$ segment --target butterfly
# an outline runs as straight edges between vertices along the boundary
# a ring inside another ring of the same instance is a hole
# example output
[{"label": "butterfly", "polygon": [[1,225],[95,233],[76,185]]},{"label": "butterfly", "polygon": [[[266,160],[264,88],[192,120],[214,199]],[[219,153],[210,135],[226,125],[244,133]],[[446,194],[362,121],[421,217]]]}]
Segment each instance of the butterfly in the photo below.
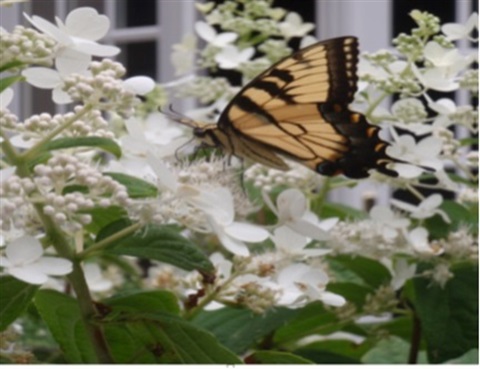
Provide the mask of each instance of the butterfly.
[{"label": "butterfly", "polygon": [[228,154],[260,163],[273,168],[284,170],[290,169],[283,158],[294,160],[322,175],[331,176],[342,174],[351,178],[369,177],[368,171],[373,168],[386,175],[397,176],[396,172],[386,167],[394,160],[385,153],[388,144],[378,137],[379,128],[368,123],[364,115],[349,110],[348,106],[353,100],[357,87],[358,40],[354,37],[340,37],[316,43],[300,50],[274,64],[243,87],[221,113],[217,125],[198,122],[172,112],[168,114],[173,120],[193,128],[193,134],[203,146],[221,148]]}]

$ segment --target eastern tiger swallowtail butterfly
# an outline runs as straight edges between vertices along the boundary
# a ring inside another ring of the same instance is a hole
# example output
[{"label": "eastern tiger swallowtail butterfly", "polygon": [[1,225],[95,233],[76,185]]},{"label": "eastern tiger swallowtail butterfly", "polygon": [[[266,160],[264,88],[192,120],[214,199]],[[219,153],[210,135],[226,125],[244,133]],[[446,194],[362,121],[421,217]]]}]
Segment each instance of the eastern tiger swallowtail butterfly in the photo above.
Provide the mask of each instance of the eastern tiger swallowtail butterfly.
[{"label": "eastern tiger swallowtail butterfly", "polygon": [[387,164],[395,160],[384,153],[388,144],[378,137],[379,128],[368,123],[362,114],[350,111],[348,106],[352,101],[357,88],[358,40],[354,37],[341,37],[320,42],[300,50],[278,62],[248,83],[229,103],[220,115],[218,124],[201,123],[173,113],[168,114],[171,119],[193,128],[193,134],[206,146],[220,148],[229,154],[245,159],[249,159],[273,168],[284,170],[289,168],[282,157],[291,159],[323,175],[330,176],[341,174],[351,178],[363,178],[368,176],[368,170],[373,168],[389,176],[397,176],[396,172],[387,168]]}]

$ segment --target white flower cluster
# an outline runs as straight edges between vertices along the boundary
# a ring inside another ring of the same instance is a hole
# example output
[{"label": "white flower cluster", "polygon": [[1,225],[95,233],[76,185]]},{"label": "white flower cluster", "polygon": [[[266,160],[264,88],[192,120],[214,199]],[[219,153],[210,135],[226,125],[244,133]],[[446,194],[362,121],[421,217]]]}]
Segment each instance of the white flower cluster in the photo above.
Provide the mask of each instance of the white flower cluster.
[{"label": "white flower cluster", "polygon": [[[87,164],[82,162],[74,156],[64,154],[60,154],[49,159],[47,163],[37,165],[34,169],[35,175],[34,179],[20,177],[3,173],[0,191],[2,195],[2,208],[1,221],[2,229],[9,230],[12,226],[18,229],[33,229],[39,225],[33,210],[32,201],[43,204],[43,213],[52,217],[56,224],[69,232],[73,232],[80,229],[91,222],[91,216],[83,213],[97,206],[106,207],[113,205],[126,206],[131,202],[124,186],[119,184],[111,178],[103,175],[98,170]],[[78,191],[79,186],[86,192]]]},{"label": "white flower cluster", "polygon": [[[398,54],[385,51],[363,56],[359,65],[359,78],[368,83],[368,87],[357,94],[357,109],[366,114],[368,120],[374,122],[382,122],[389,126],[393,142],[387,150],[387,154],[407,163],[397,163],[392,166],[403,178],[415,180],[428,168],[435,171],[439,182],[439,188],[446,185],[444,178],[444,165],[450,161],[457,164],[467,177],[471,175],[463,169],[466,164],[461,141],[451,130],[454,125],[466,127],[470,133],[478,132],[478,119],[476,110],[472,105],[458,106],[449,98],[441,98],[435,101],[430,95],[430,91],[449,92],[464,87],[474,92],[473,85],[478,85],[478,74],[472,66],[477,58],[475,54],[462,55],[451,41],[468,37],[478,22],[478,15],[473,13],[465,26],[457,24],[448,24],[441,27],[438,18],[426,12],[414,11],[410,14],[418,26],[410,35],[402,34],[394,40]],[[402,98],[393,104],[389,112],[378,105],[391,93],[399,93]],[[408,134],[398,134],[397,129],[408,131]],[[422,139],[414,137],[428,135]]]},{"label": "white flower cluster", "polygon": [[[81,8],[70,13],[65,21],[57,20],[55,25],[36,16],[27,19],[46,35],[20,30],[23,37],[4,36],[9,48],[26,47],[28,37],[38,39],[29,63],[41,65],[43,42],[55,69],[31,66],[21,71],[27,82],[37,87],[52,89],[53,100],[59,104],[79,102],[72,112],[61,115],[39,114],[21,122],[6,109],[12,92],[4,91],[0,113],[0,132],[4,151],[1,162],[13,165],[2,172],[0,189],[2,212],[0,219],[7,245],[2,260],[3,271],[29,283],[42,284],[51,275],[63,275],[71,272],[71,262],[47,257],[39,240],[30,236],[43,232],[42,217],[48,217],[83,257],[83,238],[92,236],[86,226],[92,223],[92,210],[116,205],[126,210],[135,227],[174,223],[184,227],[183,233],[211,252],[210,258],[216,269],[216,280],[206,283],[198,272],[186,273],[160,264],[151,268],[148,285],[172,290],[197,305],[213,309],[226,304],[241,304],[259,313],[275,306],[297,308],[316,300],[335,307],[345,306],[345,298],[327,291],[330,278],[324,255],[352,254],[365,256],[383,262],[392,274],[391,286],[384,286],[372,296],[366,309],[375,314],[416,271],[416,260],[426,260],[435,265],[429,276],[442,285],[451,277],[449,262],[461,259],[473,260],[477,249],[471,230],[464,225],[442,239],[432,239],[426,221],[435,216],[448,225],[454,222],[442,208],[443,198],[438,193],[425,198],[417,189],[421,176],[433,170],[438,182],[428,188],[451,190],[462,204],[479,201],[476,193],[464,183],[471,179],[478,153],[466,152],[465,145],[450,130],[456,124],[476,133],[476,110],[471,106],[458,106],[450,99],[431,99],[430,90],[448,92],[462,87],[474,92],[477,73],[471,67],[475,57],[461,55],[451,42],[469,35],[476,23],[474,15],[464,29],[456,25],[440,26],[437,18],[417,11],[412,14],[419,27],[410,35],[402,35],[396,39],[398,54],[383,51],[363,58],[359,76],[370,85],[359,92],[357,101],[369,121],[389,124],[393,144],[388,149],[388,154],[403,161],[394,165],[400,177],[390,180],[381,175],[372,175],[372,179],[412,191],[419,199],[418,206],[394,200],[390,204],[398,210],[374,205],[367,219],[353,221],[332,217],[321,220],[310,208],[310,199],[323,200],[337,180],[323,178],[296,163],[287,173],[254,164],[243,173],[243,178],[257,193],[253,202],[238,183],[237,166],[209,156],[192,164],[169,165],[169,160],[188,139],[184,129],[167,121],[150,102],[139,109],[139,96],[153,90],[154,82],[144,76],[122,80],[126,69],[110,59],[92,62],[92,56],[114,56],[118,48],[97,44],[109,28],[109,21],[91,8]],[[304,23],[298,14],[272,7],[269,0],[245,0],[241,2],[227,0],[221,4],[207,3],[198,5],[206,20],[195,24],[196,34],[208,44],[202,52],[196,53],[196,38],[186,37],[181,45],[176,45],[172,59],[177,63],[178,73],[194,72],[187,62],[198,54],[198,67],[232,70],[241,74],[243,84],[271,64],[291,52],[287,42],[294,37],[302,38],[302,47],[313,41],[308,35],[314,24]],[[196,97],[208,106],[188,113],[204,121],[213,121],[240,87],[231,85],[224,77],[187,77],[172,85],[184,96]],[[117,161],[103,155],[100,160],[92,160],[97,151],[84,147],[47,152],[53,156],[34,166],[32,156],[43,150],[52,139],[100,136],[114,141],[122,148],[122,157]],[[141,178],[155,185],[157,197],[129,198],[127,188],[101,172],[115,172]],[[105,278],[99,265],[87,262],[84,267],[87,281],[93,291],[106,292],[117,284]],[[446,161],[457,164],[467,180],[453,180],[444,169]],[[379,108],[379,104],[393,92],[402,96],[389,110]],[[92,22],[92,29],[78,26],[87,21]],[[118,121],[123,125],[118,129],[111,129]]]},{"label": "white flower cluster", "polygon": [[1,28],[0,29],[0,48],[2,51],[0,54],[0,65],[4,65],[12,62],[17,61],[27,64],[35,64],[49,66],[53,64],[54,49],[56,45],[55,40],[48,36],[40,33],[30,28],[26,28],[22,26],[16,26],[12,32],[10,33]]},{"label": "white flower cluster", "polygon": [[[324,241],[329,239],[329,232],[339,220],[334,218],[321,221],[307,209],[307,200],[299,190],[287,190],[278,195],[275,206],[265,193],[265,201],[278,219],[272,235],[255,225],[235,222],[232,196],[226,187],[213,188],[202,185],[193,186],[172,181],[171,175],[157,163],[156,169],[161,186],[167,187],[168,192],[164,192],[163,203],[167,202],[167,196],[176,195],[172,199],[178,222],[178,212],[183,208],[189,208],[182,214],[191,216],[190,221],[207,228],[199,232],[214,232],[223,246],[236,255],[236,262],[232,263],[219,253],[212,254],[211,259],[217,269],[217,277],[213,285],[206,285],[210,289],[208,300],[215,301],[206,307],[212,309],[221,307],[223,303],[233,303],[245,305],[254,311],[261,312],[273,306],[301,307],[310,301],[320,300],[329,305],[342,306],[346,301],[340,296],[325,291],[329,278],[318,263],[318,258],[331,251],[323,248],[310,248],[315,241]],[[168,287],[186,298],[202,285],[200,276],[196,273],[175,278],[172,269],[160,266],[153,269],[150,283],[158,287]],[[275,248],[252,256],[244,242],[259,242],[269,237],[273,243]]]},{"label": "white flower cluster", "polygon": [[[197,62],[197,66],[215,71],[219,69],[236,71],[242,74],[242,84],[244,84],[275,62],[289,54],[291,50],[286,44],[293,37],[303,38],[301,44],[305,46],[312,41],[313,37],[306,35],[314,29],[313,23],[304,23],[299,14],[292,12],[287,14],[285,10],[280,8],[272,8],[272,1],[266,0],[246,1],[238,2],[230,0],[216,6],[213,2],[196,6],[205,16],[205,21],[196,22],[195,27],[196,35],[206,42],[206,46],[198,54],[195,49],[197,45],[196,38],[192,36],[184,37],[182,43],[174,46],[172,61],[177,70],[177,74],[193,71],[196,53],[200,56]],[[178,93],[182,96],[197,97],[201,103],[209,103],[220,100],[229,100],[238,90],[238,86],[231,86],[225,78],[199,76],[189,83],[178,87]],[[211,112],[218,107],[212,104]],[[254,58],[257,53],[262,55]]]}]

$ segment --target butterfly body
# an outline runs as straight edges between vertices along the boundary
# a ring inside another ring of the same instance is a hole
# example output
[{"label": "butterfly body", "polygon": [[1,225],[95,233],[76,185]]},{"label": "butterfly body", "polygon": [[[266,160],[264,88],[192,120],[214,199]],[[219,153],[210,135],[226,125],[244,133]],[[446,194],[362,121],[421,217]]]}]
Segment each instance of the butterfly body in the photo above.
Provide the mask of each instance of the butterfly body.
[{"label": "butterfly body", "polygon": [[387,164],[392,161],[384,152],[388,144],[378,137],[378,128],[368,123],[363,115],[349,110],[348,105],[353,99],[357,86],[356,66],[358,61],[358,43],[355,37],[342,37],[317,43],[301,50],[275,64],[246,85],[230,102],[221,114],[217,124],[204,124],[186,118],[172,117],[177,121],[192,127],[194,135],[206,146],[222,148],[228,154],[247,159],[278,169],[285,170],[289,168],[282,157],[294,160],[323,175],[331,176],[341,174],[354,178],[367,177],[370,169],[374,168],[388,175],[396,176],[396,172],[387,168]]}]

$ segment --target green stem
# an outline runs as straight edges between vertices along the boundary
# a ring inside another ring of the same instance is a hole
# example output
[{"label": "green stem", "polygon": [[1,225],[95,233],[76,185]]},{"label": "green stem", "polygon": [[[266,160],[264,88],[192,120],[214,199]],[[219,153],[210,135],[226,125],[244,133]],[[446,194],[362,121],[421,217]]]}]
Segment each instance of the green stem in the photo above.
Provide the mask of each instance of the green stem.
[{"label": "green stem", "polygon": [[82,260],[102,250],[110,245],[116,241],[124,237],[133,233],[142,227],[142,223],[137,223],[125,228],[118,232],[94,244],[87,249],[79,253],[77,257]]},{"label": "green stem", "polygon": [[[92,342],[99,363],[112,363],[113,361],[108,350],[107,344],[101,327],[94,323],[92,319],[98,315],[88,288],[83,271],[79,262],[75,257],[75,251],[70,245],[68,238],[56,224],[51,217],[44,214],[42,204],[32,204],[49,240],[59,256],[73,261],[73,270],[67,277],[75,292],[77,302],[79,306],[83,323],[88,334]],[[12,164],[17,168],[16,172],[19,177],[26,178],[32,176],[26,156],[18,155],[7,139],[2,144],[5,154]]]},{"label": "green stem", "polygon": [[73,270],[68,276],[70,282],[75,292],[78,304],[79,304],[83,322],[89,336],[92,341],[94,349],[98,359],[99,363],[113,363],[113,360],[110,354],[101,326],[95,324],[94,319],[98,314],[93,302],[82,268],[78,260],[73,260]]},{"label": "green stem", "polygon": [[325,200],[332,186],[332,179],[329,177],[325,177],[325,178],[319,192],[318,193],[315,198],[315,200],[313,204],[313,209],[316,214],[320,214],[320,213],[325,202]]},{"label": "green stem", "polygon": [[421,193],[412,186],[409,184],[407,184],[406,187],[409,191],[421,201],[423,201],[425,198]]},{"label": "green stem", "polygon": [[414,311],[413,320],[413,324],[411,336],[410,348],[409,355],[408,364],[416,364],[418,359],[418,355],[420,347],[421,337],[421,323]]},{"label": "green stem", "polygon": [[370,117],[369,117],[377,107],[384,99],[390,95],[389,93],[385,92],[379,96],[369,107],[364,114],[370,121]]},{"label": "green stem", "polygon": [[214,300],[217,295],[223,290],[227,288],[234,279],[238,277],[239,273],[232,273],[232,275],[222,284],[221,288],[213,290],[210,294],[203,298],[199,304],[193,308],[189,310],[188,310],[183,314],[183,318],[187,320],[190,320],[201,312],[203,308],[204,307],[209,303]]}]

